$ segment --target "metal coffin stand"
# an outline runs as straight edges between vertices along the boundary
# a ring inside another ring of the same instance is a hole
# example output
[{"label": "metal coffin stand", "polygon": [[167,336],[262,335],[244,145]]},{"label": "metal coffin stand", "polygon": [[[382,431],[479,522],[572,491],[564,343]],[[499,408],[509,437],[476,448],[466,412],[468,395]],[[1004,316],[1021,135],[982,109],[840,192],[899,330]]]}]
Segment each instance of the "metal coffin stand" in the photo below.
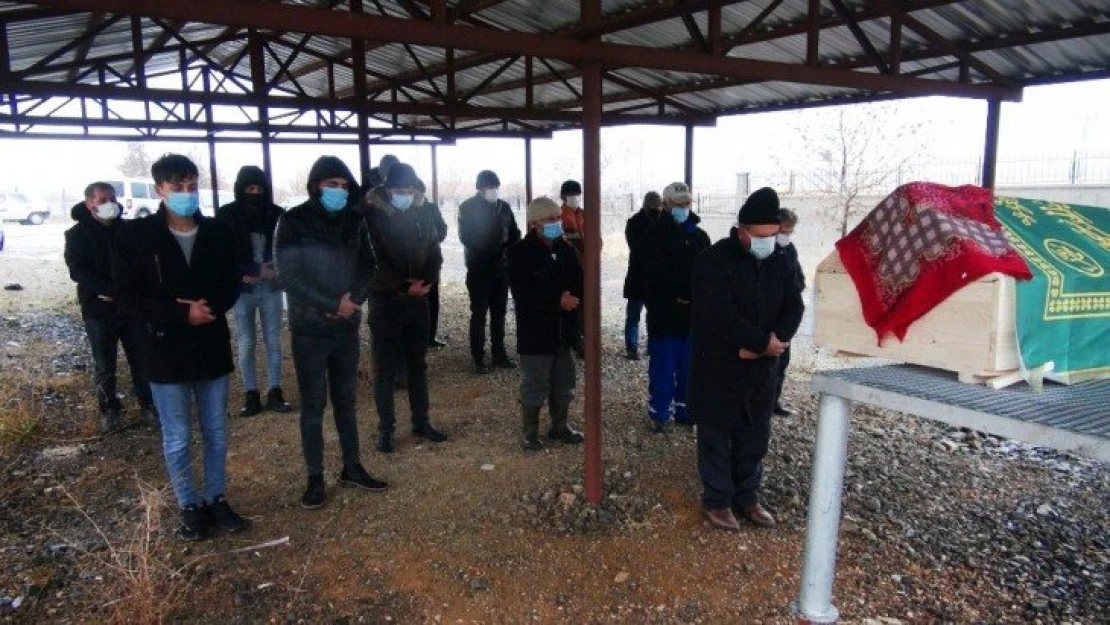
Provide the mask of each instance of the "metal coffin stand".
[{"label": "metal coffin stand", "polygon": [[813,463],[801,588],[792,608],[801,622],[830,623],[838,621],[838,612],[831,602],[835,569],[851,405],[858,402],[1065,451],[1089,456],[1110,463],[1110,380],[1094,381],[1067,387],[1048,384],[1040,394],[1025,385],[997,391],[958,382],[955,374],[911,365],[892,365],[815,373],[812,386],[820,395],[817,436]]}]

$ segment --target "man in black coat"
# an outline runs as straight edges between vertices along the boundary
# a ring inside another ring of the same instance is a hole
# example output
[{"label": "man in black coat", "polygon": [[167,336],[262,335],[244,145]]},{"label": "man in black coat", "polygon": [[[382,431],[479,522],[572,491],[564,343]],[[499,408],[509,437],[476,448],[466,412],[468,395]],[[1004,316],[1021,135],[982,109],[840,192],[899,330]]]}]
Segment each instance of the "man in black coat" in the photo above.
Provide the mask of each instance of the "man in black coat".
[{"label": "man in black coat", "polygon": [[539,437],[539,414],[546,400],[552,422],[547,438],[569,444],[582,443],[583,435],[568,425],[569,408],[574,396],[576,371],[572,349],[579,339],[578,314],[583,287],[583,277],[578,253],[563,236],[559,205],[549,198],[541,197],[532,201],[527,208],[528,235],[509,249],[509,273],[517,323],[517,347],[521,368],[521,396],[524,450],[533,451],[543,449]]},{"label": "man in black coat", "polygon": [[282,293],[273,266],[273,234],[283,209],[273,203],[270,183],[262,169],[255,166],[244,166],[239,170],[234,186],[235,201],[221,207],[216,216],[231,227],[235,241],[234,252],[241,276],[240,295],[234,308],[238,349],[238,362],[246,397],[240,415],[247,418],[263,411],[255,370],[256,318],[260,319],[266,356],[268,391],[265,409],[286,413],[293,409],[285,400],[281,386],[282,378],[281,328],[284,305]]},{"label": "man in black coat", "polygon": [[641,245],[646,234],[657,221],[662,213],[663,204],[660,195],[654,191],[649,191],[644,197],[641,209],[626,221],[625,236],[629,251],[628,266],[623,288],[623,297],[627,300],[624,336],[626,357],[630,360],[640,360],[639,349],[639,330],[641,314],[643,310],[646,290]]},{"label": "man in black coat", "polygon": [[390,168],[383,185],[366,194],[363,209],[377,265],[371,284],[371,303],[369,323],[375,368],[374,397],[379,419],[377,449],[383,453],[393,453],[395,423],[394,390],[399,369],[405,364],[413,436],[433,442],[444,442],[448,437],[432,426],[430,419],[426,360],[429,332],[428,294],[438,281],[443,260],[435,215],[417,189],[420,185],[412,166],[399,162]]},{"label": "man in black coat", "polygon": [[146,325],[139,316],[122,314],[117,301],[117,293],[112,274],[112,256],[121,223],[119,219],[121,209],[116,200],[115,190],[109,183],[97,182],[86,186],[84,201],[74,206],[71,213],[77,223],[65,232],[65,259],[71,279],[77,283],[77,295],[94,362],[94,383],[100,419],[99,427],[101,435],[120,430],[122,406],[116,392],[116,378],[118,346],[122,343],[131,373],[134,395],[139,403],[141,420],[157,428],[157,417],[146,372],[149,337]]},{"label": "man in black coat", "polygon": [[469,331],[470,346],[474,373],[485,374],[491,370],[485,359],[485,330],[487,314],[489,321],[492,367],[515,368],[515,364],[508,356],[504,346],[505,320],[507,310],[508,284],[506,268],[506,254],[509,247],[521,239],[521,234],[509,204],[498,197],[500,182],[495,172],[484,170],[478,174],[476,182],[477,194],[460,204],[458,217],[459,235],[463,245],[467,271],[466,284],[470,300],[471,317]]},{"label": "man in black coat", "polygon": [[[179,536],[184,540],[199,540],[213,525],[231,533],[247,529],[251,524],[232,510],[225,496],[228,378],[233,369],[229,330],[225,316],[239,295],[239,273],[233,254],[233,235],[226,224],[199,214],[198,169],[187,157],[169,153],[155,162],[151,168],[157,192],[163,200],[154,216],[127,222],[119,233],[112,267],[122,310],[141,317],[152,332],[148,365],[152,394],[161,421],[163,448],[169,477],[182,512]],[[198,492],[191,458],[192,406],[195,402],[203,440],[204,459],[203,494]]]},{"label": "man in black coat", "polygon": [[326,500],[326,486],[323,474],[323,414],[330,388],[332,410],[342,452],[343,467],[338,478],[341,484],[377,491],[385,490],[386,483],[371,477],[360,461],[356,406],[361,308],[368,296],[375,263],[365,222],[356,209],[360,202],[359,187],[347,166],[335,156],[322,156],[312,165],[307,186],[309,200],[281,215],[274,238],[275,267],[288,297],[288,312],[292,351],[301,401],[300,428],[308,482],[300,504],[307,509],[321,508]]},{"label": "man in black coat", "polygon": [[694,351],[689,394],[689,409],[697,423],[699,470],[703,485],[702,505],[705,516],[714,526],[731,531],[739,530],[736,513],[761,526],[774,526],[775,518],[758,502],[763,458],[767,453],[778,372],[778,360],[799,326],[804,309],[793,262],[774,242],[779,229],[778,196],[768,187],[753,192],[739,212],[740,227],[697,259],[693,272],[692,334]]},{"label": "man in black coat", "polygon": [[648,415],[651,432],[666,433],[672,414],[676,424],[691,426],[686,403],[690,358],[690,329],[692,269],[696,256],[711,245],[707,234],[697,226],[701,219],[691,211],[692,198],[689,187],[685,183],[675,182],[664,188],[663,197],[665,214],[649,229],[642,242],[649,338],[649,396]]}]

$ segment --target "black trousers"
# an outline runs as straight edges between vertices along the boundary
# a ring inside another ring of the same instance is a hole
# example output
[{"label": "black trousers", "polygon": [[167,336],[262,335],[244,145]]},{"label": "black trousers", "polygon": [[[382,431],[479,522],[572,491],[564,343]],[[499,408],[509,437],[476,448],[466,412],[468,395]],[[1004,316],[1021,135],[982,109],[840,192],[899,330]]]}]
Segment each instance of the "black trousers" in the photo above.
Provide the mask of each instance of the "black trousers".
[{"label": "black trousers", "polygon": [[394,397],[396,381],[402,368],[407,368],[407,389],[413,428],[429,423],[429,403],[426,360],[429,321],[428,304],[425,298],[403,298],[390,295],[382,296],[374,295],[371,300],[369,322],[375,369],[374,394],[376,409],[379,416],[379,432],[392,433],[395,426],[395,406]]},{"label": "black trousers", "polygon": [[440,292],[439,281],[433,284],[427,296],[429,312],[429,326],[428,341],[430,346],[432,341],[436,339],[438,335],[440,304]]},{"label": "black trousers", "polygon": [[99,409],[103,411],[107,409],[120,410],[121,406],[117,393],[117,365],[118,349],[121,342],[131,372],[133,391],[140,406],[154,406],[146,370],[150,341],[148,327],[140,321],[119,315],[108,316],[84,318],[84,324],[92,352],[94,367],[94,385]]},{"label": "black trousers", "polygon": [[335,336],[315,336],[293,333],[291,337],[292,352],[301,401],[300,426],[303,452],[308,476],[323,475],[323,413],[330,393],[334,420],[340,442],[344,467],[360,463],[360,456],[356,409],[356,391],[359,355],[358,326],[349,331]]},{"label": "black trousers", "polygon": [[468,268],[466,283],[469,296],[471,313],[469,331],[470,349],[472,357],[476,360],[485,359],[485,328],[488,313],[491,353],[494,358],[501,357],[507,354],[504,343],[506,314],[509,287],[506,273],[499,266],[491,268]]},{"label": "black trousers", "polygon": [[777,404],[780,400],[786,375],[786,371],[790,361],[790,356],[791,352],[789,346],[779,357],[778,377],[776,385],[776,389],[775,400]]},{"label": "black trousers", "polygon": [[697,428],[697,444],[698,466],[703,486],[702,505],[708,509],[719,509],[729,507],[742,508],[757,502],[762,476],[762,462],[768,451],[771,429],[771,420],[774,397],[770,391],[755,394],[737,407],[739,414],[729,424],[707,424],[699,422]]}]

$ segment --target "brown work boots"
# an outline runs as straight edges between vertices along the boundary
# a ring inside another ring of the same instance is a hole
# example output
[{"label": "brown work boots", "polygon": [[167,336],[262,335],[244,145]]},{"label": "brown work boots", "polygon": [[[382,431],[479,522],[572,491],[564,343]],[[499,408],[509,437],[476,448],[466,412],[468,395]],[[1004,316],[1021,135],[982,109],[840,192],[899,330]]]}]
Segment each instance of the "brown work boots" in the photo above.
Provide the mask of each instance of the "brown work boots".
[{"label": "brown work boots", "polygon": [[[706,519],[713,527],[728,531],[740,531],[740,525],[732,508],[711,509],[703,508],[703,514]],[[755,503],[735,511],[753,524],[760,527],[772,527],[776,525],[776,520],[760,503]]]}]

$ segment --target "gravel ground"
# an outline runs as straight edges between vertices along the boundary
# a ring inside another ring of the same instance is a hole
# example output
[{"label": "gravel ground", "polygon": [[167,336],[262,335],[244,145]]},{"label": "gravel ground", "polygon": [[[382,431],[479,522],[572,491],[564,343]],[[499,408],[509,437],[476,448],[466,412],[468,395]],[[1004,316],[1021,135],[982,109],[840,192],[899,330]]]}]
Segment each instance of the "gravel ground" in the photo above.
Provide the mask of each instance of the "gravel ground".
[{"label": "gravel ground", "polygon": [[[367,375],[360,384],[361,433],[367,466],[394,486],[383,496],[330,488],[329,506],[313,513],[296,505],[303,479],[295,417],[272,415],[230,421],[229,497],[256,525],[248,536],[223,536],[185,548],[168,536],[174,520],[172,506],[153,504],[154,517],[144,516],[145,483],[167,498],[157,434],[140,429],[98,440],[87,384],[88,359],[78,318],[49,302],[68,300],[69,285],[54,259],[22,259],[4,279],[34,287],[4,296],[0,326],[1,410],[28,410],[39,416],[39,429],[17,444],[3,442],[0,465],[0,621],[100,621],[144,614],[181,621],[566,622],[792,622],[787,606],[797,589],[817,409],[807,381],[812,368],[843,364],[799,338],[786,396],[799,415],[777,420],[766,468],[765,497],[782,522],[772,531],[746,527],[738,536],[713,531],[699,518],[693,434],[680,429],[667,436],[649,436],[642,425],[647,365],[620,359],[620,301],[611,294],[620,277],[607,270],[603,367],[605,494],[598,509],[584,503],[580,451],[556,445],[529,457],[519,451],[514,373],[502,372],[479,378],[466,373],[464,292],[449,282],[444,289],[444,330],[451,345],[431,355],[432,416],[454,439],[432,447],[401,435],[396,455],[372,453],[373,412]],[[1105,464],[863,406],[853,412],[835,601],[845,621],[871,624],[907,622],[1106,622],[1110,481]],[[337,466],[337,441],[330,425],[326,430],[328,471]],[[146,586],[128,573],[149,570]],[[135,557],[146,553],[147,570]]]}]

